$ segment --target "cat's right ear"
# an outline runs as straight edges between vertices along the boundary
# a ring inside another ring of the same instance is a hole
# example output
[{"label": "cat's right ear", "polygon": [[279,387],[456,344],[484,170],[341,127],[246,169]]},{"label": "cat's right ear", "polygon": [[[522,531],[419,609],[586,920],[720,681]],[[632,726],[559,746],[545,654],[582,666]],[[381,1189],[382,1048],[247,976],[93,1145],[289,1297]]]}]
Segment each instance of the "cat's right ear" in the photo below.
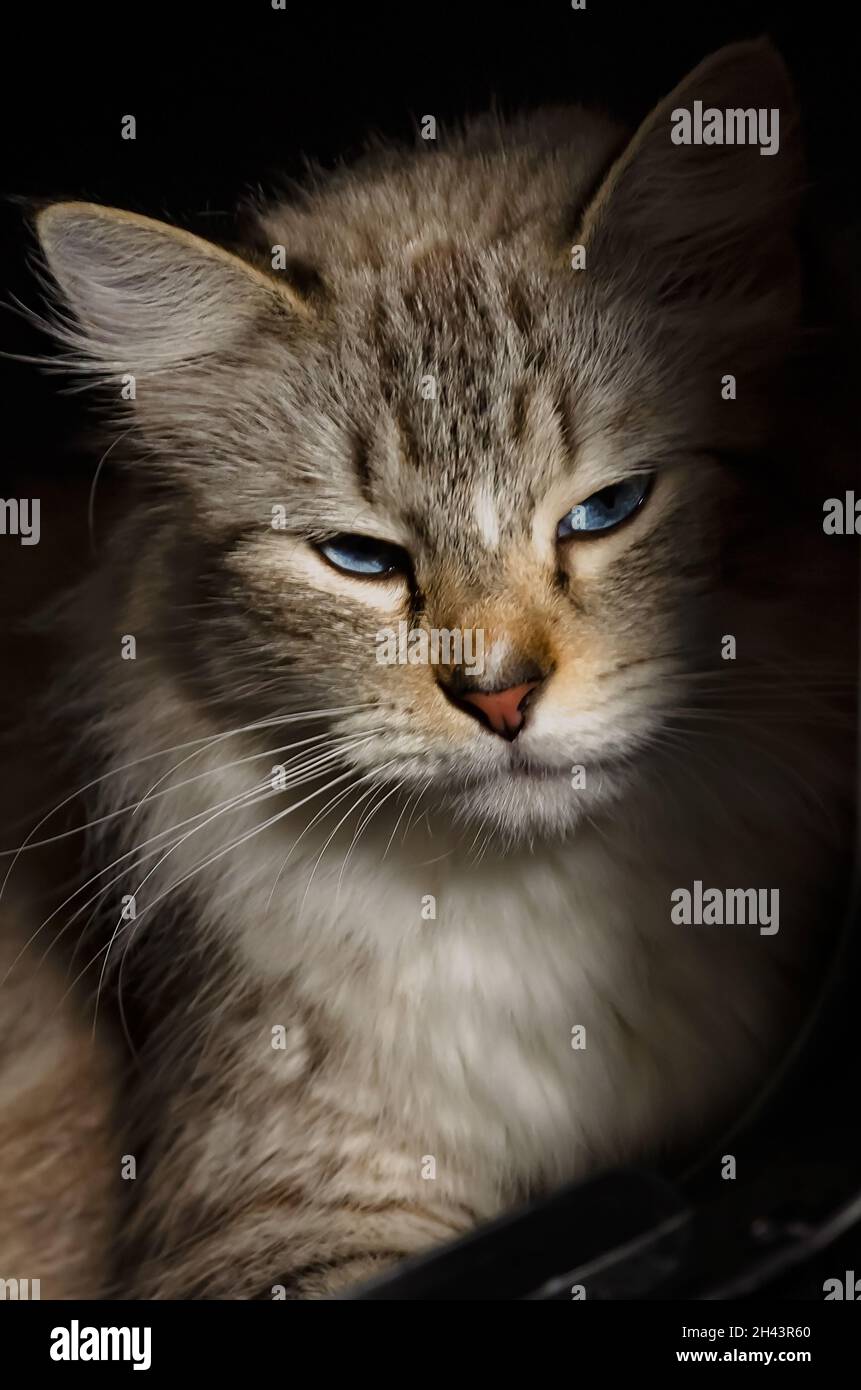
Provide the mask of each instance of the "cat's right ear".
[{"label": "cat's right ear", "polygon": [[805,175],[798,111],[787,69],[767,39],[731,44],[708,57],[653,109],[608,173],[582,218],[578,238],[586,247],[590,268],[622,298],[665,306],[718,303],[727,328],[734,308],[739,331],[746,337],[762,323],[776,336],[791,322],[795,309],[797,270],[793,229]]},{"label": "cat's right ear", "polygon": [[201,359],[235,346],[269,319],[306,319],[310,310],[298,295],[235,255],[188,232],[139,215],[84,202],[61,202],[44,207],[35,217],[36,231],[49,269],[75,319],[64,316],[54,324],[55,334],[68,349],[71,363],[103,372],[126,371],[143,375]]}]

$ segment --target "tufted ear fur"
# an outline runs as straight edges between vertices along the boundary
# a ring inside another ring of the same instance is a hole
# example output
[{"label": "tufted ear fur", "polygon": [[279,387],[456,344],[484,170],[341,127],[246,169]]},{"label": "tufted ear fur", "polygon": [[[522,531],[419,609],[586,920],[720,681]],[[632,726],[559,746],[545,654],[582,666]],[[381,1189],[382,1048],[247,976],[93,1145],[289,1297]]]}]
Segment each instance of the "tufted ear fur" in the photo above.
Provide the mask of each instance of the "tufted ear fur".
[{"label": "tufted ear fur", "polygon": [[268,316],[308,316],[307,306],[296,294],[231,253],[185,231],[142,216],[87,203],[69,202],[50,205],[38,214],[35,226],[50,270],[75,318],[59,324],[58,335],[75,356],[76,364],[88,363],[97,371],[149,374],[236,346]]},{"label": "tufted ear fur", "polygon": [[[746,334],[760,322],[774,330],[794,319],[798,301],[794,222],[804,174],[797,108],[785,65],[768,40],[727,45],[701,63],[651,111],[611,169],[585,212],[579,239],[586,246],[590,271],[612,282],[619,296],[653,308],[698,305],[707,313],[709,305],[721,304],[721,330]],[[721,121],[710,120],[709,137],[722,131],[724,143],[679,143],[682,134],[697,134],[693,105],[721,112]],[[729,143],[742,136],[757,143]],[[758,140],[766,135],[764,153]]]}]

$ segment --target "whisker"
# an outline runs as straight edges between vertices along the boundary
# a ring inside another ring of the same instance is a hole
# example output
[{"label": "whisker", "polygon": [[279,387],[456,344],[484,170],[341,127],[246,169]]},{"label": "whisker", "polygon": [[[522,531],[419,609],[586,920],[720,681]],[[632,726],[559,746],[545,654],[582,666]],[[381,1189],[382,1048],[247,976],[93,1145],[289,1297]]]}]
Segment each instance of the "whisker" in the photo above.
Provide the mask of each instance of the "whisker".
[{"label": "whisker", "polygon": [[328,717],[334,713],[351,713],[363,708],[375,708],[374,701],[363,705],[347,706],[336,710],[303,712],[261,719],[219,734],[202,736],[170,747],[157,750],[111,769],[77,788],[43,815],[19,847],[0,851],[0,857],[15,856],[0,887],[0,899],[18,856],[25,850],[40,848],[86,830],[131,808],[126,808],[43,840],[32,840],[31,836],[55,814],[77,798],[111,777],[118,776],[146,762],[196,745],[211,744],[248,732],[318,717]]},{"label": "whisker", "polygon": [[336,892],[336,903],[339,901],[343,877],[353,851],[363,831],[377,813],[388,800],[399,791],[404,784],[404,778],[378,800],[360,821],[350,845],[345,855],[339,875]]},{"label": "whisker", "polygon": [[[124,859],[139,853],[142,848],[175,832],[178,828],[207,814],[212,808],[207,808],[175,826],[159,832],[146,841],[143,846],[136,846],[117,857],[111,864],[99,870],[82,884],[78,885],[49,915],[35,930],[13,960],[0,985],[4,985],[18,961],[41,933],[59,913],[92,884]],[[62,929],[52,941],[39,964],[44,962],[51,948],[65,933],[79,915],[125,875],[125,869],[79,906]],[[241,799],[249,795],[247,791],[220,804],[223,809],[231,804],[238,804]],[[160,852],[162,847],[158,846],[148,854],[142,855],[131,868]]]},{"label": "whisker", "polygon": [[[341,827],[363,801],[377,789],[373,782],[366,792],[353,803],[347,813],[339,820],[320,851],[314,864],[299,908],[298,920],[301,921],[306,901],[312,885],[317,869],[333,839]],[[396,760],[391,760],[367,775],[373,778],[395,764]],[[368,778],[362,778],[354,785],[359,785]]]},{"label": "whisker", "polygon": [[[383,855],[383,860],[385,860],[397,833],[399,827],[408,808],[415,798],[419,796],[422,787],[417,787],[407,798],[395,824]],[[426,789],[429,785],[432,778],[428,778],[423,787]]]},{"label": "whisker", "polygon": [[[40,960],[41,965],[52,948],[87,907],[98,902],[113,885],[121,880],[127,873],[162,851],[163,845],[155,844],[186,826],[207,816],[206,824],[219,815],[235,809],[243,809],[246,804],[269,787],[275,796],[315,779],[330,762],[336,761],[346,749],[338,747],[303,765],[283,787],[272,788],[271,778],[227,798],[213,807],[207,807],[175,825],[158,832],[144,841],[121,854],[108,865],[99,870],[70,894],[36,929],[10,966],[5,980],[23,953],[58,913],[99,878],[126,859],[138,856],[134,861],[79,906],[62,929],[53,939]],[[98,909],[97,905],[86,926],[85,932]],[[156,845],[148,853],[141,853],[150,845]],[[271,751],[255,756],[273,756]],[[178,839],[173,847],[182,842]]]},{"label": "whisker", "polygon": [[[167,859],[193,835],[198,833],[219,816],[224,814],[224,810],[219,810],[200,825],[190,830],[178,841],[169,848],[158,862],[148,872],[135,890],[133,896],[137,897],[140,891],[158,870]],[[118,933],[122,919],[121,915],[113,932],[102,967],[97,989],[97,998],[93,1026],[95,1031],[98,1001],[107,968],[111,946]],[[271,795],[281,795],[281,789],[277,788],[262,799],[270,799]],[[343,751],[347,751],[355,745],[349,745],[347,750],[338,750],[338,756]],[[370,736],[365,736],[359,743],[365,743]],[[266,782],[271,787],[272,782]]]},{"label": "whisker", "polygon": [[[278,822],[290,814],[326,792],[352,774],[351,770],[342,774],[293,805],[277,813],[253,828],[225,847],[203,859],[190,870],[172,883],[149,903],[132,923],[126,923],[136,931],[145,915],[151,911],[164,899],[184,883],[234,849]],[[101,947],[78,975],[70,988],[75,986],[102,954],[110,950],[115,936],[126,928],[120,928],[106,945]],[[272,798],[276,793],[271,792],[260,798],[261,802]]]},{"label": "whisker", "polygon": [[291,857],[305,836],[334,806],[338,805],[347,797],[358,783],[354,783],[330,799],[314,816],[304,828],[294,842],[280,866],[268,898],[266,910],[270,910],[275,891],[282,875]]},{"label": "whisker", "polygon": [[[162,782],[180,767],[207,749],[197,749],[157,780],[144,795],[140,802],[134,808],[135,814]],[[320,717],[328,717],[336,714],[353,713],[359,709],[368,707],[368,704],[360,706],[349,706],[332,709],[320,712]],[[282,722],[290,722],[305,719],[306,715],[301,714],[296,716],[287,716]],[[217,736],[216,742],[228,737],[234,736],[235,730],[230,733]],[[300,744],[285,745],[283,749],[274,751],[285,751],[286,748],[300,746]],[[326,739],[326,733],[315,736],[319,739]],[[269,756],[266,754],[256,754],[251,757]],[[353,737],[345,734],[339,737]]]}]

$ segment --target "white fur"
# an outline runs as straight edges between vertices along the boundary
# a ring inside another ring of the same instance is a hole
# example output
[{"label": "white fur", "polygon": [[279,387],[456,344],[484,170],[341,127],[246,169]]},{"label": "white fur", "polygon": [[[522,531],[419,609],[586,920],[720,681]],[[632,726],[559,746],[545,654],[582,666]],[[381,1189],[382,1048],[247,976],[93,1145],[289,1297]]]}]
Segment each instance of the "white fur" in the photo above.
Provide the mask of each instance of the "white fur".
[{"label": "white fur", "polygon": [[[320,854],[327,835],[352,798],[324,822],[325,835],[299,837],[321,799],[220,858],[194,880],[201,920],[233,941],[253,974],[276,992],[282,979],[346,1041],[336,1072],[315,1082],[324,1098],[350,1096],[355,1109],[379,1126],[381,1155],[435,1156],[446,1193],[491,1213],[509,1193],[554,1183],[693,1133],[752,1085],[775,1043],[785,1002],[779,969],[800,947],[789,926],[778,938],[670,923],[670,892],[705,872],[715,882],[795,887],[796,918],[806,910],[805,867],[788,874],[784,845],[776,846],[772,861],[747,821],[736,834],[717,785],[712,799],[682,770],[674,785],[678,813],[661,814],[648,787],[599,830],[586,821],[572,838],[474,861],[458,832],[435,821],[388,845],[395,814],[382,815],[347,855],[357,819]],[[239,835],[307,795],[304,787],[188,836],[143,887],[143,868],[122,891],[138,891],[138,909]],[[248,787],[268,766],[265,761],[193,783],[181,796],[152,801],[141,811],[140,839]],[[227,761],[223,751],[194,761],[197,773]],[[586,1050],[571,1049],[573,1026],[586,1027]],[[422,900],[436,897],[437,920],[422,920]],[[291,1020],[277,1009],[262,1029]]]}]

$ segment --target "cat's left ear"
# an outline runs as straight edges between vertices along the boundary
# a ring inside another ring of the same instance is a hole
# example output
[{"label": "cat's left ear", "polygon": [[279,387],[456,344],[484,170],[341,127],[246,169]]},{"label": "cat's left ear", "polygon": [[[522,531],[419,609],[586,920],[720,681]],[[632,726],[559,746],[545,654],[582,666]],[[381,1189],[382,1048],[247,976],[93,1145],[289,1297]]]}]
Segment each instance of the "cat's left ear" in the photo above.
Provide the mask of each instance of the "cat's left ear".
[{"label": "cat's left ear", "polygon": [[788,73],[780,56],[766,39],[729,45],[705,60],[653,109],[608,173],[582,219],[578,240],[585,244],[588,268],[625,297],[668,307],[690,301],[747,304],[747,320],[757,298],[770,300],[768,313],[781,314],[777,293],[783,294],[782,312],[791,315],[795,298],[789,289],[797,272],[793,238],[795,216],[804,178],[798,111]]},{"label": "cat's left ear", "polygon": [[280,284],[230,252],[178,228],[138,215],[89,203],[69,202],[49,205],[36,216],[36,228],[47,263],[76,321],[57,324],[57,334],[80,363],[106,372],[125,371],[146,374],[206,357],[237,345],[271,317],[297,322],[309,314],[304,302]]}]

